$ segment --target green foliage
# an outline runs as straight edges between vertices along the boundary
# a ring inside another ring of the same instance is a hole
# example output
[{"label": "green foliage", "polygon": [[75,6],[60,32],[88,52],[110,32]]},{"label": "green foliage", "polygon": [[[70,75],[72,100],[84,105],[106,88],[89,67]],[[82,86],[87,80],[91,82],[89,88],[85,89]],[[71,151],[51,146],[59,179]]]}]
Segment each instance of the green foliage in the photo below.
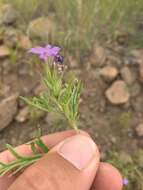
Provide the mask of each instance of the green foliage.
[{"label": "green foliage", "polygon": [[[12,172],[11,175],[13,175],[17,173],[23,169],[24,169],[37,161],[43,156],[43,154],[47,153],[50,150],[47,147],[39,137],[29,143],[28,146],[30,145],[31,147],[32,153],[33,151],[33,156],[23,156],[19,155],[16,151],[11,145],[7,144],[6,146],[9,151],[13,156],[15,160],[7,164],[5,163],[0,162],[0,176],[4,176],[6,174],[10,172]],[[37,149],[40,149],[40,152],[37,151]]]},{"label": "green foliage", "polygon": [[38,96],[31,99],[23,98],[28,104],[46,112],[52,112],[59,113],[65,116],[71,127],[77,130],[78,120],[79,116],[78,115],[78,111],[80,96],[82,88],[82,86],[81,82],[76,79],[66,82],[68,83],[63,83],[62,77],[58,72],[57,70],[53,69],[51,69],[47,64],[45,68],[46,72],[44,76],[44,82],[47,88],[46,92],[43,93]]},{"label": "green foliage", "polygon": [[13,4],[16,9],[19,10],[20,14],[22,15],[25,20],[27,20],[31,18],[32,18],[32,16],[34,13],[38,8],[40,4],[40,0],[0,0],[0,2],[6,3],[10,3]]},{"label": "green foliage", "polygon": [[[69,124],[73,129],[78,130],[78,120],[79,118],[78,111],[82,86],[81,82],[74,78],[67,82],[64,81],[64,76],[63,78],[64,71],[64,67],[65,67],[62,62],[55,61],[55,57],[50,56],[52,57],[48,57],[43,66],[44,68],[44,73],[42,77],[42,79],[46,87],[47,88],[45,92],[40,94],[39,96],[36,96],[30,99],[28,98],[21,98],[24,100],[30,105],[33,107],[45,112],[52,112],[56,114],[62,114]],[[40,133],[37,138],[31,142],[30,143],[31,149],[33,153],[33,155],[26,157],[28,156],[23,156],[19,155],[15,149],[10,145],[7,145],[7,148],[13,156],[15,160],[7,164],[5,163],[1,163],[0,161],[0,176],[2,176],[10,172],[14,174],[24,169],[28,166],[34,163],[40,159],[43,155],[49,151],[48,147],[44,144],[40,137],[42,137]],[[37,150],[37,148],[41,150],[41,154]]]},{"label": "green foliage", "polygon": [[[47,88],[46,92],[43,93],[38,96],[31,99],[21,97],[28,103],[28,104],[35,108],[37,108],[45,112],[52,112],[61,114],[65,117],[69,124],[73,129],[78,130],[78,118],[79,120],[78,110],[82,86],[81,82],[76,79],[73,79],[67,82],[63,82],[63,71],[61,74],[61,70],[58,70],[62,67],[59,64],[54,62],[54,60],[49,58],[48,63],[45,63],[44,68],[44,77],[42,78],[44,83]],[[26,167],[34,163],[42,157],[45,152],[46,154],[49,150],[46,145],[45,145],[41,139],[41,134],[39,134],[37,138],[31,142],[30,143],[31,149],[33,153],[33,156],[26,157],[24,156],[19,155],[11,145],[7,145],[7,148],[11,153],[14,156],[15,160],[7,164],[3,163],[0,163],[0,176],[2,176],[8,173],[8,172],[12,172],[14,174],[20,171]],[[40,154],[37,150],[38,147],[41,151],[41,153]]]},{"label": "green foliage", "polygon": [[[59,33],[58,31],[55,35],[55,39],[60,40],[60,43],[68,49],[73,52],[76,52],[78,56],[80,52],[84,53],[91,48],[91,46],[95,37],[95,33],[97,32],[97,27],[96,29],[95,23],[97,11],[97,6],[98,2],[94,0],[87,1],[83,0],[78,0],[80,1],[74,0],[68,0],[70,1],[62,0],[63,1],[58,0],[52,2],[57,22],[59,23],[57,26]],[[76,47],[76,51],[75,51],[75,47]]]},{"label": "green foliage", "polygon": [[117,31],[125,32],[129,32],[133,33],[135,29],[135,26],[137,18],[142,17],[143,5],[143,1],[141,0],[133,1],[135,0],[126,0],[128,1],[120,0],[92,0],[88,1],[84,0],[57,0],[52,2],[52,6],[56,17],[57,27],[57,32],[55,36],[54,40],[57,39],[57,42],[61,44],[67,48],[72,52],[76,52],[78,57],[81,52],[81,56],[91,50],[93,44],[97,39],[102,41],[106,36],[106,39],[116,36]]},{"label": "green foliage", "polygon": [[21,15],[28,20],[33,16],[53,15],[55,19],[56,29],[56,33],[52,34],[53,38],[51,40],[52,43],[57,43],[61,46],[66,48],[78,57],[80,57],[92,50],[92,46],[96,40],[100,40],[105,42],[104,39],[110,39],[114,37],[120,33],[129,33],[133,36],[128,44],[143,47],[143,36],[142,29],[143,9],[143,1],[141,0],[104,0],[48,0],[11,0],[0,0],[6,2],[13,3],[16,8],[19,9]]},{"label": "green foliage", "polygon": [[124,178],[127,178],[129,180],[129,184],[124,188],[128,190],[134,189],[139,190],[143,190],[143,163],[143,152],[141,149],[140,151],[136,151],[138,152],[134,155],[132,155],[132,161],[127,163],[122,161],[120,158],[120,152],[112,151],[108,152],[108,159],[107,161],[112,164],[120,170]]}]

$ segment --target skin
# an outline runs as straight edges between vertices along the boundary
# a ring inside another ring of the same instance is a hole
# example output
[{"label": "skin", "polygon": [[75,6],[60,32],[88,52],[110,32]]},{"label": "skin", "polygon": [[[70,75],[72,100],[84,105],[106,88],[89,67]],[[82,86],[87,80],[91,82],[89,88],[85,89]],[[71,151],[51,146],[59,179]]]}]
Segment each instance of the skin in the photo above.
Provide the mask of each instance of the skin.
[{"label": "skin", "polygon": [[[67,138],[77,135],[74,131],[70,130],[72,131],[68,131],[57,133],[42,137],[43,140],[48,147],[51,148],[51,151],[36,163],[28,168],[21,174],[19,176],[15,176],[9,177],[7,176],[0,178],[0,190],[20,190],[18,189],[25,190],[23,189],[32,190],[64,190],[106,190],[122,190],[122,178],[118,170],[111,165],[106,163],[99,162],[99,158],[100,156],[97,150],[95,156],[87,167],[83,171],[79,171],[76,169],[69,163],[61,157],[56,153],[61,142]],[[14,159],[12,155],[7,151],[5,151],[0,154],[0,161],[6,163],[10,162]],[[22,145],[16,148],[17,152],[23,155],[32,155],[30,148],[26,145]],[[80,134],[84,136],[88,136],[90,138],[87,133],[81,131]]]}]

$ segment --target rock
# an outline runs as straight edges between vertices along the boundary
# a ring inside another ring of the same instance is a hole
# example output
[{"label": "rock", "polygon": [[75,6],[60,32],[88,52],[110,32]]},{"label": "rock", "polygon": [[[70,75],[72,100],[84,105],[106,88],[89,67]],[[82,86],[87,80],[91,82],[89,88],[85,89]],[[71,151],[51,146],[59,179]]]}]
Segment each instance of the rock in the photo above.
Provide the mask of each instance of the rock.
[{"label": "rock", "polygon": [[11,4],[1,4],[0,7],[0,24],[11,25],[11,24],[15,24],[17,20],[18,16],[18,13],[17,12]]},{"label": "rock", "polygon": [[126,66],[122,68],[120,72],[123,80],[129,85],[133,84],[135,82],[136,78],[135,73],[134,75],[133,71],[130,71],[132,70],[128,67]]},{"label": "rock", "polygon": [[115,136],[112,136],[111,135],[110,140],[112,144],[116,144],[117,142],[117,140]]},{"label": "rock", "polygon": [[133,50],[130,52],[130,56],[134,63],[137,64],[141,64],[139,63],[143,62],[143,49],[138,50],[140,49],[135,50],[137,49]]},{"label": "rock", "polygon": [[131,66],[136,65],[136,63],[135,59],[130,56],[126,56],[128,57],[123,57],[123,61],[124,65]]},{"label": "rock", "polygon": [[104,67],[99,71],[101,76],[105,79],[105,80],[110,81],[114,80],[117,76],[118,75],[118,71],[116,67],[110,66],[106,66]]},{"label": "rock", "polygon": [[55,30],[55,26],[53,22],[50,18],[46,17],[40,17],[40,18],[33,20],[29,25],[27,32],[28,36],[32,39],[48,40],[50,35],[52,35],[52,34],[54,31]]},{"label": "rock", "polygon": [[131,97],[135,97],[139,95],[141,92],[141,90],[142,88],[140,84],[136,82],[137,83],[135,83],[131,85],[129,91],[130,89],[130,93]]},{"label": "rock", "polygon": [[0,102],[0,131],[9,125],[12,121],[17,112],[17,103],[18,95],[13,95],[9,96],[8,98],[6,98]]},{"label": "rock", "polygon": [[9,27],[8,27],[5,32],[4,35],[4,45],[5,43],[8,47],[13,48],[19,48],[25,50],[30,49],[32,47],[32,43],[28,36],[27,36],[20,31],[16,29]]},{"label": "rock", "polygon": [[112,85],[112,86],[107,89],[105,93],[105,94],[107,98],[111,103],[116,105],[121,104],[127,103],[129,101],[130,95],[128,91],[128,90],[127,86],[125,82],[121,80],[117,80],[119,81],[115,81]]},{"label": "rock", "polygon": [[10,55],[11,52],[10,52],[9,48],[3,45],[1,46],[0,47],[0,58],[4,58]]},{"label": "rock", "polygon": [[12,48],[16,48],[19,41],[19,36],[20,32],[17,30],[13,28],[9,27],[10,28],[7,28],[4,34],[4,44],[9,47]]},{"label": "rock", "polygon": [[136,113],[137,115],[141,115],[141,114],[143,110],[143,100],[142,96],[137,96],[136,98],[131,100],[131,105],[133,109]]},{"label": "rock", "polygon": [[31,48],[32,47],[32,43],[29,38],[29,37],[25,35],[21,35],[19,39],[18,45],[19,47],[20,48],[24,50],[27,50]]},{"label": "rock", "polygon": [[92,65],[99,66],[103,65],[105,61],[107,56],[107,52],[106,52],[105,48],[101,47],[103,46],[95,45],[93,55],[90,57],[90,61]]},{"label": "rock", "polygon": [[21,109],[17,115],[15,119],[16,119],[17,122],[21,123],[25,122],[28,118],[29,114],[29,107],[25,107]]},{"label": "rock", "polygon": [[106,61],[106,65],[113,65],[120,66],[122,63],[122,61],[120,57],[116,55],[116,56],[111,54],[111,52],[108,52],[109,56],[108,54]]},{"label": "rock", "polygon": [[117,44],[118,44],[122,46],[127,45],[129,40],[129,33],[125,32],[119,33],[119,31],[117,35],[116,33],[116,40]]},{"label": "rock", "polygon": [[143,123],[142,123],[138,125],[136,129],[136,134],[137,132],[138,137],[143,137]]}]

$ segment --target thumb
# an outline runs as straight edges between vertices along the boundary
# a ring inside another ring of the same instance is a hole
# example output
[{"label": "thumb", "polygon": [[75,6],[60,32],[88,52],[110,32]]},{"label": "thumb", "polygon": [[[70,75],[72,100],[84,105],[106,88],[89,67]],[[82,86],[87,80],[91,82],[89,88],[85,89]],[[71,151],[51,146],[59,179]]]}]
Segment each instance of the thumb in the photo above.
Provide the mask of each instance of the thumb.
[{"label": "thumb", "polygon": [[31,190],[70,190],[89,190],[95,177],[98,168],[99,162],[99,152],[97,147],[90,137],[84,136],[79,134],[75,136],[68,138],[60,143],[56,146],[46,155],[36,163],[24,171],[13,184],[8,190],[26,190],[24,189]]}]

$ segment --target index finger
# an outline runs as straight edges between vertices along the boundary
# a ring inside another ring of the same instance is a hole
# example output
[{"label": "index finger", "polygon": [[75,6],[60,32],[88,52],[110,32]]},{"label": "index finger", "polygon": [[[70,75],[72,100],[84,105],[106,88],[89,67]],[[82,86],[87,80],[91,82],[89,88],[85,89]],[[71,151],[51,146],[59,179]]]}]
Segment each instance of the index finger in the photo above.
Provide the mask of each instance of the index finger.
[{"label": "index finger", "polygon": [[[69,130],[69,131],[60,132],[48,135],[41,137],[42,141],[50,148],[54,146],[66,138],[76,134],[77,133],[73,130]],[[25,144],[24,144],[22,145],[21,145],[15,148],[16,152],[21,155],[24,156],[29,156],[33,154],[30,146],[29,146]],[[1,153],[0,154],[0,162],[8,163],[14,160],[14,158],[12,154],[7,150]]]},{"label": "index finger", "polygon": [[[73,130],[69,130],[69,131],[60,132],[41,137],[41,138],[46,145],[50,148],[54,146],[66,138],[67,138],[76,134],[77,133]],[[0,178],[0,190],[7,190],[9,186],[13,183],[16,178],[15,176],[10,176],[12,177],[6,176]],[[30,147],[30,146],[25,145],[21,145],[17,147],[16,148],[17,153],[24,156],[28,156],[32,155],[32,151]],[[5,152],[0,153],[0,162],[8,163],[14,160],[14,158],[9,151],[3,151]]]}]

